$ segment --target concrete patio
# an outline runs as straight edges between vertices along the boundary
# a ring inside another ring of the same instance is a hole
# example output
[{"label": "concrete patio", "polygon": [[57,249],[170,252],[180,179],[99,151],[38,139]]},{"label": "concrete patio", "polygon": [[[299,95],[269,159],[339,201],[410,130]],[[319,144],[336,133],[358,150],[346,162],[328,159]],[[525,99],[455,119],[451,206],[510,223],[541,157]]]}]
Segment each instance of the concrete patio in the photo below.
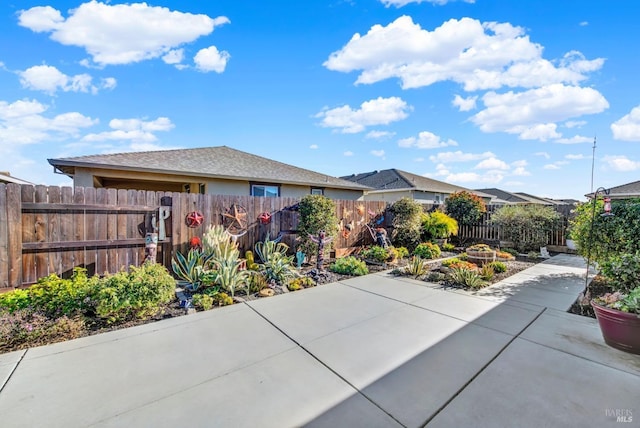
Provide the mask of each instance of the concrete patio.
[{"label": "concrete patio", "polygon": [[479,292],[468,292],[381,273],[360,277],[297,292],[53,345],[0,355],[0,426],[5,427],[285,427],[306,426],[349,427],[460,427],[618,426],[625,416],[626,426],[640,426],[640,356],[618,351],[605,345],[595,320],[565,313],[584,286],[585,265],[581,257],[559,255]]}]

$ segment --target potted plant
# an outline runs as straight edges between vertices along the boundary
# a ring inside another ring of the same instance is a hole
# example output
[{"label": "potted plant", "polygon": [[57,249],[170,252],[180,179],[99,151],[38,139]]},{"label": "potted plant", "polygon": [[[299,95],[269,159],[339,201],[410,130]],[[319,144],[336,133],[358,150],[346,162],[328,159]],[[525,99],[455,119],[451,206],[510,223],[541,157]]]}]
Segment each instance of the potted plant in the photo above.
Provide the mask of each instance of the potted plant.
[{"label": "potted plant", "polygon": [[626,294],[620,292],[608,293],[603,296],[592,299],[591,303],[597,318],[604,339],[607,344],[617,349],[636,354],[640,354],[640,285],[630,291]]},{"label": "potted plant", "polygon": [[605,342],[609,345],[618,349],[640,355],[640,252],[633,254],[624,254],[612,257],[601,265],[601,274],[607,282],[607,285],[614,291],[594,298],[590,302],[600,326]]},{"label": "potted plant", "polygon": [[431,213],[423,213],[421,218],[422,224],[422,240],[431,240],[440,245],[446,243],[449,237],[458,233],[458,224],[456,220],[441,211],[435,211]]},{"label": "potted plant", "polygon": [[475,264],[479,266],[492,262],[496,260],[496,251],[494,250],[486,244],[476,244],[467,248],[466,253],[468,257],[468,261]]}]

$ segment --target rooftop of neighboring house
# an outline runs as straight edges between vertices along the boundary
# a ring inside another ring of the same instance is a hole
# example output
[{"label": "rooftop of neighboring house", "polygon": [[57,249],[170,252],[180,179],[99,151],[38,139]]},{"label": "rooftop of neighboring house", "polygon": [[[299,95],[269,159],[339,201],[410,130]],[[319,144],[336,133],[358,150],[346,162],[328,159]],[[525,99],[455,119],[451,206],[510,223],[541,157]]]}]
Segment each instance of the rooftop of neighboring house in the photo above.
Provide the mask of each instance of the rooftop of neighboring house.
[{"label": "rooftop of neighboring house", "polygon": [[30,185],[35,184],[21,179],[11,176],[11,174],[10,173],[6,171],[2,171],[1,173],[0,171],[0,183],[6,183],[23,184]]},{"label": "rooftop of neighboring house", "polygon": [[397,169],[388,169],[386,170],[374,171],[344,176],[340,178],[377,189],[369,192],[392,190],[405,190],[409,189],[436,193],[449,194],[459,191],[468,191],[476,194],[479,196],[488,198],[491,196],[484,193],[423,176]]},{"label": "rooftop of neighboring house", "polygon": [[[607,189],[609,192],[609,196],[614,199],[636,198],[640,197],[640,180],[609,188],[611,189]],[[593,192],[585,195],[588,198],[593,198]]]},{"label": "rooftop of neighboring house", "polygon": [[262,181],[327,187],[356,190],[368,190],[367,186],[266,158],[224,146],[215,147],[108,154],[92,155],[48,160],[56,169],[70,176],[74,175],[76,167],[110,169],[135,171],[237,180]]}]

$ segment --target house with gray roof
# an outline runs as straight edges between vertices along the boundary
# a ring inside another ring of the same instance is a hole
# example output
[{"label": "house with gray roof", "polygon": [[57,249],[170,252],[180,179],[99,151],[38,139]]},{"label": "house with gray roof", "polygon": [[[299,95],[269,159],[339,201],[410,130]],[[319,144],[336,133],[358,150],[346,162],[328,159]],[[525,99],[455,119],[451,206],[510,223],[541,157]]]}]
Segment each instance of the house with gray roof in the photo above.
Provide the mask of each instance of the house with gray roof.
[{"label": "house with gray roof", "polygon": [[488,194],[492,196],[490,203],[493,205],[501,205],[524,204],[528,204],[532,202],[519,195],[515,193],[509,192],[501,189],[495,188],[482,188],[475,190],[481,192]]},{"label": "house with gray roof", "polygon": [[[619,199],[617,200],[625,199],[640,198],[640,180],[609,188],[611,189],[607,189],[609,192],[608,196],[612,199]],[[585,195],[588,199],[593,199],[594,194],[593,192]],[[602,196],[602,193],[598,194]]]},{"label": "house with gray roof", "polygon": [[404,197],[408,197],[423,203],[443,203],[450,194],[460,191],[468,191],[481,197],[487,202],[491,199],[491,195],[469,189],[397,169],[380,170],[340,177],[346,180],[373,188],[365,193],[364,200],[379,200],[393,202]]},{"label": "house with gray roof", "polygon": [[8,171],[3,171],[1,172],[0,173],[0,183],[6,183],[4,184],[10,183],[17,184],[31,185],[35,184],[12,176],[11,175]]},{"label": "house with gray roof", "polygon": [[74,186],[81,187],[109,188],[216,194],[220,195],[301,197],[308,194],[322,194],[333,199],[360,199],[368,186],[301,168],[224,146],[202,148],[93,155],[47,160],[56,171],[73,178]]}]

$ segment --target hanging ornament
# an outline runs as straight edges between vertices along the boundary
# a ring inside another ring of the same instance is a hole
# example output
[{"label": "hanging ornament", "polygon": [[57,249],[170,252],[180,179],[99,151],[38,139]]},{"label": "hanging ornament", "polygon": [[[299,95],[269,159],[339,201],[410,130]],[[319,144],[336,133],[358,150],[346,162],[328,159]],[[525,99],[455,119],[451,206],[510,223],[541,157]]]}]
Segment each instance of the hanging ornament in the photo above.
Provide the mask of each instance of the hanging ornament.
[{"label": "hanging ornament", "polygon": [[264,225],[269,224],[270,224],[272,215],[268,212],[262,212],[258,217],[259,222]]},{"label": "hanging ornament", "polygon": [[186,225],[191,228],[195,228],[201,225],[204,221],[204,217],[202,213],[198,211],[194,211],[187,214],[185,221],[186,221]]}]

